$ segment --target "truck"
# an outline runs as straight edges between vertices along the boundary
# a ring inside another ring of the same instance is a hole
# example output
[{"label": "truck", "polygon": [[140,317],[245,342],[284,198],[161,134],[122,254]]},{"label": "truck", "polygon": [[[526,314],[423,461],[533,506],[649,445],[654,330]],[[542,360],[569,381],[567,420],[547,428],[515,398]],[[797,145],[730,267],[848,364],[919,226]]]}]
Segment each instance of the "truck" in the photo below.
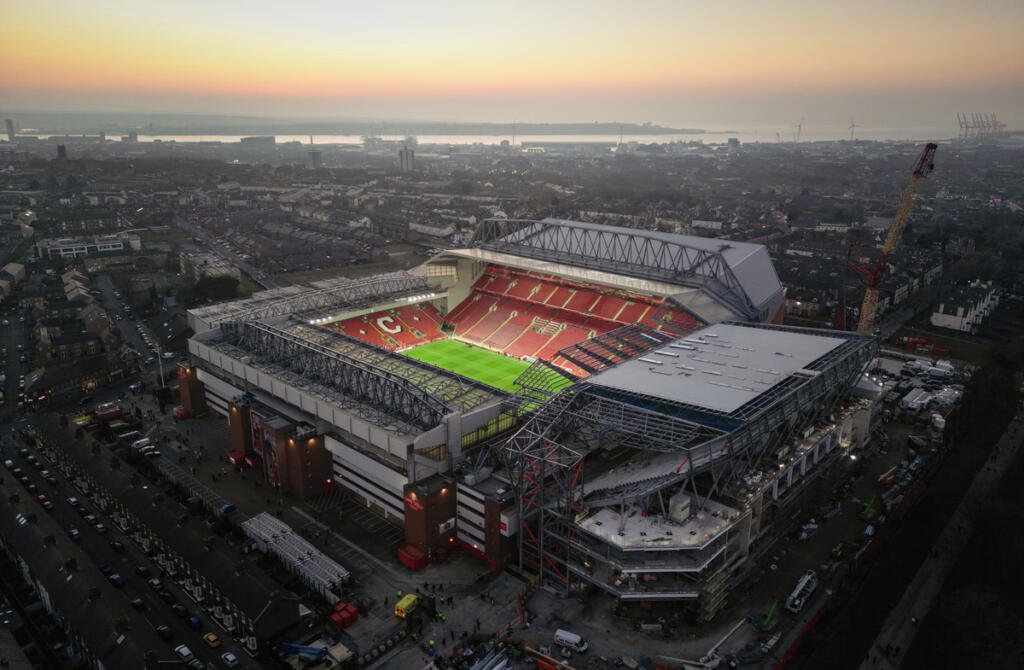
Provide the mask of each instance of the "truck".
[{"label": "truck", "polygon": [[786,601],[786,609],[791,612],[795,613],[799,613],[810,596],[816,589],[818,585],[818,577],[814,570],[808,570],[799,579],[790,595]]},{"label": "truck", "polygon": [[931,402],[932,396],[926,391],[919,388],[915,388],[908,393],[900,402],[900,406],[905,410],[912,412],[916,412],[926,407]]}]

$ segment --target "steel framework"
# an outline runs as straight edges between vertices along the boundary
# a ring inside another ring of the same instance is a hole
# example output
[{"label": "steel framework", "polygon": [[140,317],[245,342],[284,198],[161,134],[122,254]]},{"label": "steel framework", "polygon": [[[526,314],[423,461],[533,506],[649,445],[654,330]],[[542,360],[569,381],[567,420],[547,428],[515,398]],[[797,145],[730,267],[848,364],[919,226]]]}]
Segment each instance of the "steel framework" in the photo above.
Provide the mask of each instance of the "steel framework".
[{"label": "steel framework", "polygon": [[[518,501],[520,566],[532,565],[547,580],[570,589],[569,569],[575,518],[587,509],[647,497],[683,481],[699,505],[714,495],[719,495],[797,431],[826,416],[852,386],[878,350],[874,338],[826,330],[829,336],[845,339],[844,343],[807,367],[810,372],[795,375],[732,412],[725,413],[582,382],[557,391],[535,410],[532,416],[498,451]],[[584,488],[584,460],[589,453],[607,443],[630,450],[678,453],[680,464],[673,471],[622,486],[596,491],[589,497]],[[746,326],[822,335],[822,331],[742,324]]]},{"label": "steel framework", "polygon": [[221,325],[221,332],[230,343],[244,350],[264,357],[267,362],[288,369],[311,381],[320,383],[345,395],[350,399],[374,408],[422,429],[431,428],[439,424],[445,415],[452,413],[452,407],[442,402],[411,379],[367,365],[363,362],[316,343],[303,339],[279,327],[255,323],[231,323]]},{"label": "steel framework", "polygon": [[702,289],[727,306],[739,317],[754,320],[758,319],[758,311],[721,253],[729,246],[724,241],[718,251],[690,246],[661,234],[635,229],[624,229],[571,221],[555,220],[534,221],[530,220],[486,219],[478,228],[472,244],[477,247],[541,260],[568,264],[595,270],[616,272],[628,276]]},{"label": "steel framework", "polygon": [[233,303],[221,313],[212,308],[213,312],[209,318],[216,325],[236,321],[255,321],[290,315],[306,316],[329,311],[366,306],[392,295],[400,297],[430,291],[426,278],[403,272],[393,272],[365,278],[353,279],[342,278],[323,282],[316,288],[270,290],[269,295]]}]

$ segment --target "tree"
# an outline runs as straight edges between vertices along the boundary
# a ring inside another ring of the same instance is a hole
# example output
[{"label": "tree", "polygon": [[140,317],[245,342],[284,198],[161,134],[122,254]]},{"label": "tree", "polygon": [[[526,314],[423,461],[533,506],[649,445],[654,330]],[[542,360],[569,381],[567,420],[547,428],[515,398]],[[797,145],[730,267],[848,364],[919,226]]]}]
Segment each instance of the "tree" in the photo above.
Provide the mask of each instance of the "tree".
[{"label": "tree", "polygon": [[205,277],[199,280],[191,291],[191,303],[200,304],[210,301],[224,300],[236,297],[238,290],[239,281],[233,277],[227,276]]}]

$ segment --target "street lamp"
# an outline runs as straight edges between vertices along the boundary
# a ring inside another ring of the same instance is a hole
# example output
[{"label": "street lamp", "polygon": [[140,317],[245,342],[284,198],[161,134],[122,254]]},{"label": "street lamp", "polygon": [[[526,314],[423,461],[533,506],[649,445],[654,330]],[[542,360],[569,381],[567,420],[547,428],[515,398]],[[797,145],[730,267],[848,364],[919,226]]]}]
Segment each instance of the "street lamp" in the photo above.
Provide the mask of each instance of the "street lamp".
[{"label": "street lamp", "polygon": [[160,376],[161,382],[161,388],[165,388],[165,382],[163,368],[162,364],[163,356],[163,352],[159,343],[156,347],[157,358]]}]

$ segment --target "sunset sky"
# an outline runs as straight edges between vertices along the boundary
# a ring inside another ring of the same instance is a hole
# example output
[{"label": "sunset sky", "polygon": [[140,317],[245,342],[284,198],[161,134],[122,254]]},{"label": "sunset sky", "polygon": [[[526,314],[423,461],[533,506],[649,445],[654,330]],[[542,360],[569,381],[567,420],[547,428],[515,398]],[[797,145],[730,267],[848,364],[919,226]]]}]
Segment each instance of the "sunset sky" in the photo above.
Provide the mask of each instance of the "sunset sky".
[{"label": "sunset sky", "polygon": [[993,111],[1012,125],[1024,126],[1024,3],[1019,0],[863,0],[847,3],[746,0],[523,1],[351,1],[179,0],[172,2],[39,0],[7,6],[0,28],[0,108],[81,111],[148,111],[455,120],[533,121],[646,120],[667,124],[777,122],[803,116],[848,121],[851,116],[881,119],[890,124],[948,121],[956,111]]}]

